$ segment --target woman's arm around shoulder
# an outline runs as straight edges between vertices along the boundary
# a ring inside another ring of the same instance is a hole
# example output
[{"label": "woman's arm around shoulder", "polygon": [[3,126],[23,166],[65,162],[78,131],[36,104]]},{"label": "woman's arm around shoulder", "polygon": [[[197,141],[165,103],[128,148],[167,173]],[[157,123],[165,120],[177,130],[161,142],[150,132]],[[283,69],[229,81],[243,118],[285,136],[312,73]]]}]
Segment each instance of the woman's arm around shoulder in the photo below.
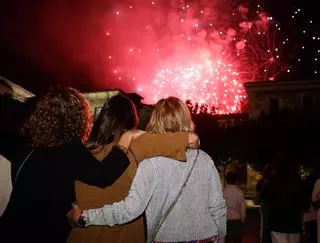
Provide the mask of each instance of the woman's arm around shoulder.
[{"label": "woman's arm around shoulder", "polygon": [[145,159],[151,157],[162,156],[166,157],[173,158],[180,161],[186,161],[186,157],[185,152],[188,147],[194,148],[198,148],[200,144],[199,140],[197,135],[193,133],[183,132],[178,132],[174,133],[159,134],[151,133],[145,133],[133,141],[130,148],[132,151],[137,161],[140,162]]},{"label": "woman's arm around shoulder", "polygon": [[76,146],[73,152],[75,156],[74,160],[75,164],[73,169],[75,173],[75,179],[91,185],[102,187],[110,186],[121,176],[130,163],[127,156],[127,151],[133,139],[137,134],[136,132],[128,131],[122,135],[117,145],[115,145],[107,156],[101,161],[97,160],[91,153],[91,152],[86,149],[84,145],[80,144]]}]

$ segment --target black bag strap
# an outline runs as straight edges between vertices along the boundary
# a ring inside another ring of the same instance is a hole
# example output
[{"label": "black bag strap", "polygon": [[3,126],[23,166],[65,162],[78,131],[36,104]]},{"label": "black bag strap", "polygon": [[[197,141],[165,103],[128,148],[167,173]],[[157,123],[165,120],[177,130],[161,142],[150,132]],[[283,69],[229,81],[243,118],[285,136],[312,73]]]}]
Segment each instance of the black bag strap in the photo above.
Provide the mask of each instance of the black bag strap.
[{"label": "black bag strap", "polygon": [[164,214],[164,216],[160,219],[156,229],[153,233],[153,234],[150,240],[152,242],[160,229],[163,223],[171,211],[174,207],[177,201],[181,195],[189,179],[194,167],[195,163],[198,158],[199,152],[198,148],[197,151],[197,153],[194,160],[192,162],[190,170],[187,170],[185,176],[184,175],[184,180],[182,185],[175,198]]}]

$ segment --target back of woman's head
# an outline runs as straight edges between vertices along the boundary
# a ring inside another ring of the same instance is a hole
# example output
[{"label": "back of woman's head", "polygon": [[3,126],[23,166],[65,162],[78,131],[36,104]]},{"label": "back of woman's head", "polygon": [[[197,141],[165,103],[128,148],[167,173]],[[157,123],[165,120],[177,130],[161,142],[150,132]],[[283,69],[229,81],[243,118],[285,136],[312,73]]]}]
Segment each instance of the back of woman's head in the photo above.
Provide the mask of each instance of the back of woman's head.
[{"label": "back of woman's head", "polygon": [[273,177],[277,183],[287,184],[294,183],[295,183],[300,180],[300,177],[298,173],[298,164],[295,158],[290,153],[286,152],[281,152],[277,153],[274,160],[274,164],[275,170],[273,176]]},{"label": "back of woman's head", "polygon": [[99,114],[95,122],[93,127],[88,141],[91,149],[98,147],[98,146],[107,144],[118,140],[123,132],[127,130],[131,129],[137,126],[138,122],[138,118],[136,109],[133,103],[129,98],[125,96],[120,94],[113,97],[106,101]]},{"label": "back of woman's head", "polygon": [[189,109],[184,102],[179,99],[175,97],[167,97],[169,98],[159,100],[156,104],[153,111],[149,122],[146,129],[147,131],[162,134],[168,132],[176,132],[180,131],[193,132],[194,130],[194,126]]},{"label": "back of woman's head", "polygon": [[70,142],[75,139],[82,139],[82,141],[86,140],[90,129],[92,118],[88,101],[75,89],[66,87],[53,87],[37,103],[34,109],[23,128],[22,133],[26,135],[33,147],[55,147]]}]

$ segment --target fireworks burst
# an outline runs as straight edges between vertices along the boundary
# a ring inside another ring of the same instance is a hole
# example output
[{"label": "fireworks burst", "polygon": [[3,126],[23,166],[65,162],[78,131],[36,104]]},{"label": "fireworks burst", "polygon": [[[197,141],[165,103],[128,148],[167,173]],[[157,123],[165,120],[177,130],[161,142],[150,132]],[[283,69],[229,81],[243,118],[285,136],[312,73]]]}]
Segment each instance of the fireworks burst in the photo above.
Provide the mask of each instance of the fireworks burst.
[{"label": "fireworks burst", "polygon": [[187,2],[183,1],[145,1],[115,4],[111,12],[106,13],[106,44],[111,47],[106,54],[108,64],[117,80],[123,82],[128,81],[128,87],[134,86],[136,92],[142,94],[146,103],[153,103],[161,98],[169,96],[177,96],[182,99],[209,106],[208,112],[221,113],[235,113],[241,111],[241,105],[246,98],[243,83],[249,81],[262,80],[275,80],[282,72],[289,72],[290,68],[283,59],[283,49],[288,39],[279,35],[280,25],[258,5],[254,12],[244,5],[236,6],[219,0],[211,1],[200,0]]},{"label": "fireworks burst", "polygon": [[155,91],[154,102],[161,98],[173,95],[177,96],[186,101],[190,101],[210,106],[212,108],[207,111],[222,114],[239,112],[241,107],[241,100],[245,98],[244,94],[243,85],[238,80],[238,73],[232,69],[232,64],[226,64],[219,60],[211,60],[202,58],[202,60],[189,60],[185,66],[183,65],[171,64],[172,67],[162,69],[157,75],[152,84],[159,88]]}]

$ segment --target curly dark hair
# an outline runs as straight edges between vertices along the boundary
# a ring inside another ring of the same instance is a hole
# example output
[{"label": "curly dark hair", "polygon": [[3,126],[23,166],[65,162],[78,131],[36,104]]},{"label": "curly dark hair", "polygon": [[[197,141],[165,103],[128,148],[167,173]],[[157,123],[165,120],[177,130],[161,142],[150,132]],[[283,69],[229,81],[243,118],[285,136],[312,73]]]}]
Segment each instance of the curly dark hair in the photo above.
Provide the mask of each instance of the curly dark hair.
[{"label": "curly dark hair", "polygon": [[82,96],[80,92],[72,88],[66,87],[52,87],[37,104],[34,110],[26,122],[21,132],[27,137],[30,142],[32,147],[55,147],[70,142],[75,139],[80,139],[84,142],[87,138],[90,131],[92,120],[92,115],[91,115],[89,102]]}]

